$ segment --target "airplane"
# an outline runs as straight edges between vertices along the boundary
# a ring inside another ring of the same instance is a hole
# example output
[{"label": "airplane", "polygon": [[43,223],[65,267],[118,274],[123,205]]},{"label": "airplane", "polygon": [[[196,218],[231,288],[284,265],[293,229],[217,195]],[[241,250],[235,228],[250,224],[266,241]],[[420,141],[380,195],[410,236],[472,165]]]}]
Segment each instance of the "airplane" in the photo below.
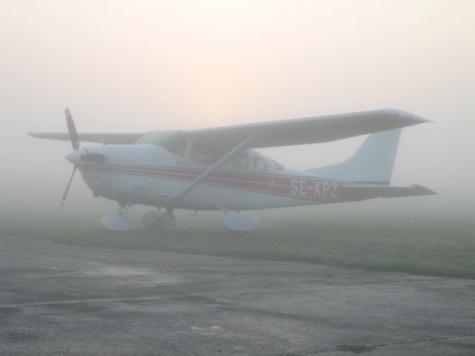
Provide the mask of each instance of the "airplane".
[{"label": "airplane", "polygon": [[[430,121],[402,110],[385,109],[290,119],[238,124],[194,129],[144,132],[90,131],[78,132],[69,109],[65,109],[68,131],[61,132],[43,131],[29,132],[30,136],[47,139],[70,141],[74,150],[65,157],[75,166],[62,198],[61,205],[65,202],[77,168],[94,197],[102,197],[119,203],[118,213],[103,217],[100,222],[106,230],[129,231],[140,228],[136,221],[124,215],[129,207],[136,205],[154,206],[158,209],[143,214],[141,221],[146,228],[157,228],[175,225],[174,209],[223,211],[222,224],[227,231],[245,233],[256,229],[261,225],[258,217],[242,211],[262,209],[363,201],[368,199],[432,195],[437,193],[420,185],[402,186],[389,186],[402,128]],[[347,160],[339,164],[303,171],[287,168],[257,150],[261,148],[321,143],[348,138],[368,134],[368,136],[356,153]],[[99,143],[103,145],[80,148],[80,141]]]}]

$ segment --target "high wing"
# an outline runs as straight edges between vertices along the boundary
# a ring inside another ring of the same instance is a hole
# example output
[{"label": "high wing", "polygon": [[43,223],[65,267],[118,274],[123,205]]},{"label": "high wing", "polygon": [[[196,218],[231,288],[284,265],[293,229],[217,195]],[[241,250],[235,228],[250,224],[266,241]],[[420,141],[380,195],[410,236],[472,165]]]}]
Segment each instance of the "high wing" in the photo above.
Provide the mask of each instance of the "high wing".
[{"label": "high wing", "polygon": [[382,109],[378,110],[328,115],[282,120],[278,120],[240,124],[217,127],[193,129],[181,132],[184,136],[196,142],[226,147],[233,147],[237,145],[254,132],[253,138],[247,144],[247,148],[263,148],[328,142],[341,139],[414,125],[430,121],[423,118],[404,111],[392,109]]},{"label": "high wing", "polygon": [[[107,144],[133,144],[147,132],[145,131],[90,131],[92,132],[84,131],[78,133],[79,141]],[[35,132],[29,132],[29,135],[33,137],[54,140],[69,141],[70,137],[68,132],[58,131],[37,131]]]},{"label": "high wing", "polygon": [[[252,134],[252,139],[248,141],[246,147],[251,148],[260,148],[319,143],[326,142],[414,125],[430,121],[423,118],[404,111],[392,109],[376,110],[290,119],[259,122],[186,130],[181,131],[182,135],[196,142],[230,148],[237,146]],[[143,131],[79,131],[78,136],[80,141],[92,142],[106,144],[133,144],[147,132]],[[29,133],[30,136],[47,139],[69,141],[69,133],[60,131],[38,131]]]}]

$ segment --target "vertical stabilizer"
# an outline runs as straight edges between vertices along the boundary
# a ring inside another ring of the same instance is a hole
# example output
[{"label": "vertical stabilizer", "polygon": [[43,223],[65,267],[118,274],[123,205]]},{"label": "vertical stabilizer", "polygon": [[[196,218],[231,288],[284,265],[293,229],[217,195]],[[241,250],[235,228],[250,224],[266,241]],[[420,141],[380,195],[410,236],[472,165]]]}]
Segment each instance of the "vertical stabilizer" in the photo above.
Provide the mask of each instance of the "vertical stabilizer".
[{"label": "vertical stabilizer", "polygon": [[360,183],[389,185],[394,165],[400,137],[401,129],[397,129],[370,134],[353,156],[341,163],[333,165],[310,170],[308,172],[324,177],[331,178]]}]

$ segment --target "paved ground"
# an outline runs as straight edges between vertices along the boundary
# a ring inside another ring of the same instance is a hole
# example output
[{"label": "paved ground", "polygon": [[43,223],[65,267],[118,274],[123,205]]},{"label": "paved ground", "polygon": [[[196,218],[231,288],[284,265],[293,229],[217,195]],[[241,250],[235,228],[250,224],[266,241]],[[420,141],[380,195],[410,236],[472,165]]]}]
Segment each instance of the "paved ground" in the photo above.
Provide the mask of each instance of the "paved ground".
[{"label": "paved ground", "polygon": [[370,355],[475,355],[475,281],[372,272],[327,267],[311,264],[278,262],[186,255],[152,251],[112,250],[59,246],[40,239],[0,236],[0,355],[306,355],[352,355],[337,349],[343,345],[376,346]]}]

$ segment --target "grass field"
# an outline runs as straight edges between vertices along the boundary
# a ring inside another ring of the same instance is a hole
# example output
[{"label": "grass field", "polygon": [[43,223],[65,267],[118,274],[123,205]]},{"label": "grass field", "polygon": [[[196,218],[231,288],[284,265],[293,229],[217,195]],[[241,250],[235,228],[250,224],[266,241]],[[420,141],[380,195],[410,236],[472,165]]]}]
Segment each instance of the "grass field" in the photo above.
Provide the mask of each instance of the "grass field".
[{"label": "grass field", "polygon": [[[99,224],[100,217],[109,213],[115,209],[114,205],[100,206],[70,205],[62,209],[55,205],[38,207],[30,205],[16,205],[1,209],[0,232],[17,235],[46,238],[54,242],[72,245],[127,249],[153,249],[184,253],[278,260],[302,261],[337,266],[455,277],[475,278],[475,223],[467,209],[433,209],[427,201],[393,201],[368,202],[335,206],[323,206],[255,212],[260,216],[263,228],[245,236],[234,236],[226,234],[221,226],[219,212],[201,212],[195,217],[186,212],[178,212],[178,227],[161,230],[141,230],[130,233],[112,233],[104,231]],[[138,218],[144,209],[134,208],[131,215]]]}]

